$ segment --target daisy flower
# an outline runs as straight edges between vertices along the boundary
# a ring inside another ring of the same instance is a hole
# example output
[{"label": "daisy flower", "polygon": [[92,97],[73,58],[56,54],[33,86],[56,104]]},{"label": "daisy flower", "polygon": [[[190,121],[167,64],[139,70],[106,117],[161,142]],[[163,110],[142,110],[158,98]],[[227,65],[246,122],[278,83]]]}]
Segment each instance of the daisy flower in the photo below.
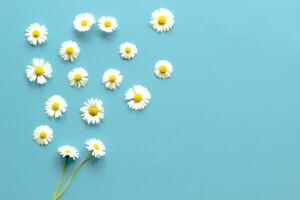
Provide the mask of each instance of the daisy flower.
[{"label": "daisy flower", "polygon": [[69,145],[65,145],[58,148],[58,152],[61,156],[62,155],[63,158],[68,157],[74,159],[72,160],[77,160],[75,159],[79,158],[79,153],[77,149],[76,148]]},{"label": "daisy flower", "polygon": [[124,42],[126,43],[122,43],[119,47],[119,53],[122,58],[125,59],[130,60],[128,59],[133,59],[136,55],[138,51],[137,47],[133,44],[128,42]]},{"label": "daisy flower", "polygon": [[50,117],[58,118],[61,117],[64,112],[66,112],[67,108],[67,104],[65,100],[60,96],[56,95],[54,95],[47,100],[45,104],[45,110],[46,112],[49,116]]},{"label": "daisy flower", "polygon": [[84,32],[89,31],[94,24],[95,23],[95,19],[93,15],[89,13],[80,13],[82,14],[77,15],[73,22],[73,25],[76,30],[80,32]]},{"label": "daisy flower", "polygon": [[123,76],[122,76],[120,71],[115,69],[109,69],[106,71],[105,72],[102,77],[102,82],[107,88],[112,89],[112,90],[117,88],[117,86],[118,88],[123,79]]},{"label": "daisy flower", "polygon": [[33,132],[34,139],[37,144],[42,145],[48,145],[53,139],[53,131],[49,126],[45,125],[41,125],[41,126],[36,127]]},{"label": "daisy flower", "polygon": [[38,44],[42,44],[46,42],[47,38],[47,34],[48,34],[46,26],[42,25],[39,24],[39,23],[35,23],[30,25],[29,26],[25,31],[25,36],[28,42],[32,45],[36,46]]},{"label": "daisy flower", "polygon": [[74,69],[68,73],[68,77],[70,85],[73,86],[80,88],[80,87],[84,87],[86,84],[88,80],[88,72],[83,68],[79,67]]},{"label": "daisy flower", "polygon": [[164,8],[160,8],[160,9],[154,11],[151,16],[150,23],[152,26],[152,28],[158,32],[167,32],[171,29],[174,24],[174,17],[173,13],[169,10]]},{"label": "daisy flower", "polygon": [[39,84],[44,84],[47,82],[47,78],[51,78],[52,76],[52,69],[50,63],[46,62],[44,59],[40,58],[34,58],[31,65],[27,65],[26,71],[26,75],[29,81],[31,82],[35,81]]},{"label": "daisy flower", "polygon": [[80,53],[80,49],[77,43],[73,41],[66,41],[62,43],[59,51],[61,58],[65,61],[73,61],[78,58]]},{"label": "daisy flower", "polygon": [[141,110],[143,109],[150,103],[151,95],[147,88],[144,87],[140,85],[136,85],[131,88],[128,89],[125,95],[125,99],[128,101],[127,105],[133,110]]},{"label": "daisy flower", "polygon": [[87,102],[85,102],[83,107],[80,110],[82,114],[81,115],[83,119],[84,120],[89,124],[96,124],[100,123],[101,120],[104,119],[104,113],[103,102],[100,100],[96,98],[90,98],[92,99],[88,99]]},{"label": "daisy flower", "polygon": [[102,141],[95,139],[91,139],[87,140],[85,144],[86,144],[86,149],[87,147],[88,151],[92,152],[92,155],[96,158],[100,158],[105,155],[105,151],[106,149],[103,143],[102,142]]},{"label": "daisy flower", "polygon": [[157,77],[161,79],[166,79],[170,77],[173,71],[173,67],[171,63],[168,61],[164,60],[160,60],[158,61],[157,61],[154,67],[154,72]]},{"label": "daisy flower", "polygon": [[115,31],[117,29],[118,25],[116,18],[109,16],[102,16],[98,21],[98,26],[101,31],[107,33],[111,33]]}]

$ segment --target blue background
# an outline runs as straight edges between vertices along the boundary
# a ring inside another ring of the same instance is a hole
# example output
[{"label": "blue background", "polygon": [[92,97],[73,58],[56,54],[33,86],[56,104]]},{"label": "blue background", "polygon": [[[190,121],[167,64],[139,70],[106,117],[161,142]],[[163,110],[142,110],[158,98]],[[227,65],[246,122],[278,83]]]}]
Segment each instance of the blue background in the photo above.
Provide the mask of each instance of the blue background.
[{"label": "blue background", "polygon": [[[153,0],[115,1],[53,0],[49,1],[27,0],[1,0],[0,13],[2,23],[0,35],[1,41],[1,96],[0,183],[1,199],[19,200],[24,198],[33,200],[50,199],[57,184],[63,160],[55,152],[60,145],[69,144],[79,148],[82,158],[87,153],[84,147],[85,140],[93,137],[101,139],[107,145],[107,156],[101,160],[88,162],[78,173],[63,199],[81,200],[86,199],[123,199],[142,200],[165,199],[180,200],[184,199],[199,200],[265,200],[300,199],[300,129],[299,125],[300,101],[300,17],[299,12],[300,4],[299,0],[237,0],[165,1]],[[95,26],[91,32],[80,34],[74,31],[72,24],[74,17],[81,12],[91,12],[97,19],[104,15],[116,16],[120,25],[118,31],[109,36],[103,36]],[[35,57],[42,57],[51,63],[54,71],[53,78],[45,85],[38,88],[25,79],[25,67]],[[88,127],[80,117],[79,109],[85,100],[91,97],[103,99],[106,112],[106,119],[99,126]],[[142,84],[151,91],[153,98],[151,104],[142,112],[138,113],[130,111],[124,101],[125,90],[135,84]],[[152,30],[148,22],[151,11],[164,6],[174,12],[176,24],[170,33],[159,34]],[[24,39],[24,29],[33,22],[45,24],[50,32],[46,45],[32,48]],[[44,111],[44,102],[55,93],[63,96],[69,104],[68,111],[59,120],[49,119]],[[77,41],[82,51],[76,63],[64,63],[59,59],[58,50],[61,43],[69,39]],[[112,67],[120,69],[125,77],[120,88],[113,92],[106,90],[100,82],[100,77],[105,70]],[[76,66],[86,67],[90,75],[88,85],[82,89],[70,88],[67,79],[67,73]],[[35,144],[32,137],[33,128],[45,123],[53,128],[55,136],[54,142],[44,148]],[[172,61],[175,70],[170,80],[158,80],[153,73],[154,64],[159,58]],[[124,61],[118,55],[117,48],[124,41],[134,42],[140,51],[133,61]],[[72,163],[69,170],[75,167]]]}]

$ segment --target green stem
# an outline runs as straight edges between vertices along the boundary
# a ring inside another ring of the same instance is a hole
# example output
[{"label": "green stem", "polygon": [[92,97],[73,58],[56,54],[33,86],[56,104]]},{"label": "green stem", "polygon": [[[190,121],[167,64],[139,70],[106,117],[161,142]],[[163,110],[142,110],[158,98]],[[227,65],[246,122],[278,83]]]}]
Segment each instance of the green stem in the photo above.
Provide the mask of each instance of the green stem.
[{"label": "green stem", "polygon": [[79,165],[77,165],[70,177],[67,182],[63,190],[57,195],[56,199],[58,200],[67,190],[72,180],[79,170],[83,165],[84,163],[85,165],[85,162],[89,160],[92,154],[92,151],[91,151],[84,160],[79,163]]},{"label": "green stem", "polygon": [[58,185],[53,195],[53,196],[52,200],[56,200],[56,196],[60,188],[64,178],[67,167],[68,157],[66,157],[64,166],[62,171]]}]

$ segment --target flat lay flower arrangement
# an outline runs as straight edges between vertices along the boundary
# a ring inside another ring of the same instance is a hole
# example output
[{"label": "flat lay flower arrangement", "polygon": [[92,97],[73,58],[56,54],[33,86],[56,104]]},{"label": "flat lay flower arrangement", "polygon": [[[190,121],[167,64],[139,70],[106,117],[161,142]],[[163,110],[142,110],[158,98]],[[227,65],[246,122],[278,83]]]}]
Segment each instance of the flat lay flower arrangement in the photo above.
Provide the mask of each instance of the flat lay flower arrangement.
[{"label": "flat lay flower arrangement", "polygon": [[[64,160],[64,164],[58,184],[53,194],[52,200],[56,200],[61,198],[67,190],[74,177],[82,166],[93,157],[98,160],[106,154],[106,148],[102,141],[98,139],[90,138],[85,143],[87,151],[86,157],[78,164],[66,182],[65,186],[62,186],[69,161],[79,159],[80,154],[76,147],[69,145],[65,145],[58,148],[58,152]],[[48,80],[52,78],[52,74],[53,70],[50,62],[41,58],[33,58],[32,63],[28,64],[25,71],[27,79],[34,84],[42,85],[46,84]],[[97,125],[104,119],[105,115],[104,105],[102,100],[95,98],[88,98],[79,109],[81,113],[81,117],[88,125]],[[140,111],[147,107],[151,99],[151,93],[147,88],[141,85],[134,85],[125,92],[125,100],[129,108],[135,111]],[[155,31],[160,32],[166,32],[170,31],[174,24],[174,16],[172,12],[164,8],[160,8],[152,13],[150,20],[150,24]],[[61,95],[55,95],[50,97],[45,103],[44,108],[46,114],[52,118],[61,118],[68,109],[68,103]],[[47,42],[48,32],[47,27],[38,23],[32,23],[25,31],[25,37],[30,44],[35,47]],[[64,41],[59,48],[59,54],[62,60],[66,62],[74,62],[80,55],[81,49],[75,41]],[[88,71],[82,67],[76,67],[69,72],[67,76],[70,86],[83,89],[89,80]],[[104,87],[110,90],[116,90],[122,84],[123,78],[121,71],[114,69],[109,69],[104,72],[101,78]],[[52,128],[46,125],[40,125],[34,129],[33,134],[34,141],[39,145],[46,146],[54,140],[54,132]],[[73,26],[75,30],[82,33],[90,31],[96,22],[94,16],[89,13],[83,13],[76,16],[73,22]],[[154,75],[160,79],[167,79],[173,74],[173,65],[168,60],[158,60],[154,66]],[[97,22],[98,29],[105,34],[111,34],[118,29],[118,22],[115,17],[107,16],[102,16]],[[138,53],[138,49],[135,44],[128,42],[124,42],[119,46],[118,51],[121,58],[125,60],[130,60],[135,58]]]}]

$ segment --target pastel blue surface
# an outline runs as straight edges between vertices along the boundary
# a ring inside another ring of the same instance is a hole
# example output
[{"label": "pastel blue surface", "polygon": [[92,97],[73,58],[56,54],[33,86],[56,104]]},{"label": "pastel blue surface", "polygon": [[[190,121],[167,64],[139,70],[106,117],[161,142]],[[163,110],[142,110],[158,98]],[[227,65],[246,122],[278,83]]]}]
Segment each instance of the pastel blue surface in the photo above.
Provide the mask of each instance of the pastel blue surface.
[{"label": "pastel blue surface", "polygon": [[[184,199],[199,200],[296,200],[300,199],[300,89],[300,14],[300,2],[296,0],[277,1],[263,0],[241,1],[237,0],[169,1],[150,0],[144,1],[112,1],[56,0],[49,1],[27,0],[2,0],[0,4],[2,24],[1,35],[1,139],[0,191],[1,199],[13,200],[28,199],[33,200],[50,199],[57,184],[63,160],[55,153],[58,147],[65,144],[73,145],[79,148],[82,158],[87,153],[84,147],[85,140],[93,137],[101,139],[107,145],[107,156],[101,160],[88,162],[78,173],[63,199],[81,200],[86,199],[121,199],[142,200],[165,199],[180,200]],[[114,15],[120,23],[119,30],[106,38],[94,27],[91,32],[80,34],[73,31],[72,22],[75,16],[82,12],[91,12],[97,19],[103,15]],[[26,80],[24,70],[34,57],[43,57],[51,63],[54,71],[53,77],[45,86],[36,87]],[[130,111],[124,101],[125,90],[135,84],[142,84],[150,90],[153,97],[151,104],[142,112],[138,113]],[[80,117],[79,109],[85,100],[91,97],[103,99],[106,113],[105,120],[97,126],[87,126]],[[170,33],[158,34],[147,24],[151,11],[161,7],[169,8],[175,14],[175,26]],[[45,45],[32,48],[24,39],[24,29],[34,21],[48,26],[49,38]],[[60,120],[49,119],[43,109],[44,102],[54,93],[63,96],[69,104],[68,110]],[[58,56],[59,45],[66,40],[77,40],[82,52],[76,63],[63,63]],[[100,82],[100,77],[105,70],[112,67],[120,69],[124,75],[124,81],[119,89],[113,92],[106,90]],[[32,136],[33,128],[45,123],[53,128],[56,140],[45,148],[35,145]],[[82,89],[71,88],[66,80],[67,73],[76,66],[84,66],[90,74],[87,86]],[[172,61],[175,70],[170,80],[158,80],[153,73],[154,64],[159,58]],[[133,61],[122,61],[117,52],[118,45],[126,41],[134,42],[140,51]],[[77,164],[72,163],[68,172]]]}]

